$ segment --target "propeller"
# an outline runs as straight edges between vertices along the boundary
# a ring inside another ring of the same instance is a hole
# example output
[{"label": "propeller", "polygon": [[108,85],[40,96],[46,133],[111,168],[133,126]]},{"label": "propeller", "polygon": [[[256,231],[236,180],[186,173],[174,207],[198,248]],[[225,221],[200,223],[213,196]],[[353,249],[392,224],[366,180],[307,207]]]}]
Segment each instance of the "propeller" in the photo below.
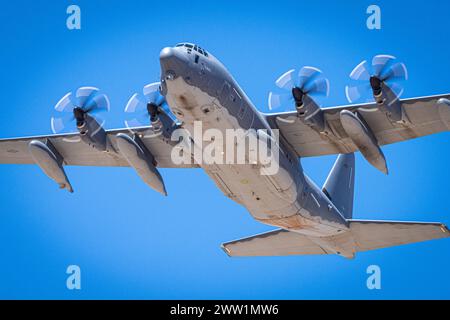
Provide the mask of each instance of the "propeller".
[{"label": "propeller", "polygon": [[94,114],[102,112],[108,112],[110,109],[110,103],[108,97],[104,94],[99,93],[99,89],[95,87],[81,87],[76,90],[68,93],[56,104],[55,109],[58,113],[56,116],[52,116],[51,121],[51,126],[53,133],[71,132],[75,129],[73,125],[75,123],[78,130],[80,130],[84,127],[87,115],[93,116],[100,125],[100,127],[104,125],[105,121]]},{"label": "propeller", "polygon": [[329,80],[323,77],[322,71],[313,67],[304,67],[297,71],[293,69],[282,75],[275,83],[276,89],[269,93],[268,105],[270,110],[281,109],[289,109],[294,105],[300,108],[303,104],[303,99],[305,95],[312,96],[328,96],[329,92]]},{"label": "propeller", "polygon": [[350,103],[359,102],[369,102],[373,100],[373,96],[377,97],[381,95],[382,91],[382,84],[387,85],[394,93],[398,98],[402,95],[404,90],[401,84],[401,82],[408,79],[408,72],[404,63],[398,62],[394,56],[388,55],[377,55],[372,60],[371,64],[366,60],[357,65],[350,74],[351,84],[346,86],[345,90],[347,99]]},{"label": "propeller", "polygon": [[151,124],[155,126],[159,121],[159,116],[163,110],[167,110],[167,104],[165,99],[160,92],[160,82],[157,82],[144,86],[142,93],[136,93],[131,96],[125,108],[125,112],[128,116],[125,124],[129,130],[136,127],[147,126],[150,120]]}]

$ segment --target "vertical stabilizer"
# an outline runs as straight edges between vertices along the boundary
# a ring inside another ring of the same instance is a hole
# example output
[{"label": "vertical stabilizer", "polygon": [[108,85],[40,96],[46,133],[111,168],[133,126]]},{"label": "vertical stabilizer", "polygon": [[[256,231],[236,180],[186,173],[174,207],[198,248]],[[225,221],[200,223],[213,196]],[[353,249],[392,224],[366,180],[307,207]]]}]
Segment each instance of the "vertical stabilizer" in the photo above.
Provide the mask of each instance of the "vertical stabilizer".
[{"label": "vertical stabilizer", "polygon": [[341,154],[336,161],[323,187],[323,192],[325,193],[346,219],[351,219],[353,212],[354,187],[355,165],[355,157],[353,153],[349,154]]}]

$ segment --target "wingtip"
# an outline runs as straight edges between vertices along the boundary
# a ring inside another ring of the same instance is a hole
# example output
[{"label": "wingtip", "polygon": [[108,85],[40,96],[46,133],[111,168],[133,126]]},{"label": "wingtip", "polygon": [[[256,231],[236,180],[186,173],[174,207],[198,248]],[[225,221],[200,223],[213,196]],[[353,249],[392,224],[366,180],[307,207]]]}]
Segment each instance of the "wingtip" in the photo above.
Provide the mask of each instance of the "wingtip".
[{"label": "wingtip", "polygon": [[233,257],[231,256],[231,252],[228,248],[227,249],[225,244],[222,244],[221,247],[222,250],[226,253],[228,257]]},{"label": "wingtip", "polygon": [[446,234],[447,237],[450,237],[450,230],[445,224],[441,224],[440,227],[441,231]]},{"label": "wingtip", "polygon": [[387,176],[388,174],[389,176],[389,171],[387,165],[383,164],[385,165],[379,166],[377,166],[377,169]]},{"label": "wingtip", "polygon": [[155,190],[158,192],[162,195],[166,197],[168,196],[168,194],[165,188],[164,187],[161,189]]}]

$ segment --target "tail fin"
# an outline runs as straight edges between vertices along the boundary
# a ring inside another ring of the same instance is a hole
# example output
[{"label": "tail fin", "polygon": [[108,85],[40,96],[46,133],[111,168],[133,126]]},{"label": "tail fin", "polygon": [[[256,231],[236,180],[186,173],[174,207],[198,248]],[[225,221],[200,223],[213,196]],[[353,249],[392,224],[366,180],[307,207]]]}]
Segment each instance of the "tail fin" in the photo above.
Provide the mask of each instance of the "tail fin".
[{"label": "tail fin", "polygon": [[343,215],[347,219],[351,219],[353,215],[354,184],[355,168],[355,157],[353,153],[349,154],[341,154],[337,159],[323,187],[323,191]]}]

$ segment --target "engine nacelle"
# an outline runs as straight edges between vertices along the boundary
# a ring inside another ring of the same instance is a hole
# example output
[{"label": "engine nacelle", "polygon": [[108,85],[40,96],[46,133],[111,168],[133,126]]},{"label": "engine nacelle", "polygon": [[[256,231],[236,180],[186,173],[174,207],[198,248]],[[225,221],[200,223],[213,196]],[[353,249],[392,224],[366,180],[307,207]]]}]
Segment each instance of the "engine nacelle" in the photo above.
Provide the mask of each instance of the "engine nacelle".
[{"label": "engine nacelle", "polygon": [[42,169],[45,174],[53,180],[59,185],[61,189],[66,189],[72,193],[73,189],[68,179],[64,169],[62,165],[62,158],[48,140],[46,144],[37,140],[32,140],[28,146],[30,154],[33,159],[38,166]]},{"label": "engine nacelle", "polygon": [[376,168],[386,174],[389,174],[385,157],[372,132],[368,126],[364,124],[362,120],[355,114],[347,110],[343,110],[340,114],[341,123],[346,133],[359,150],[366,160]]},{"label": "engine nacelle", "polygon": [[316,103],[314,100],[307,95],[304,95],[302,99],[301,104],[296,104],[297,113],[300,119],[306,124],[318,132],[323,132],[325,129],[325,123],[323,111]]},{"label": "engine nacelle", "polygon": [[158,170],[157,170],[155,161],[153,155],[149,152],[140,139],[136,136],[134,139],[127,135],[122,133],[116,134],[117,140],[117,145],[120,153],[127,161],[132,168],[134,168],[137,173],[146,184],[156,191],[166,196],[167,194],[163,180]]},{"label": "engine nacelle", "polygon": [[379,91],[373,88],[374,92],[374,98],[376,102],[383,112],[385,112],[388,117],[392,122],[402,124],[406,124],[410,122],[407,116],[404,112],[402,102],[394,91],[386,84],[381,82]]},{"label": "engine nacelle", "polygon": [[81,139],[86,143],[92,146],[96,149],[103,152],[107,151],[107,135],[105,129],[99,124],[95,118],[88,114],[86,114],[83,122],[76,124],[80,134]]}]

